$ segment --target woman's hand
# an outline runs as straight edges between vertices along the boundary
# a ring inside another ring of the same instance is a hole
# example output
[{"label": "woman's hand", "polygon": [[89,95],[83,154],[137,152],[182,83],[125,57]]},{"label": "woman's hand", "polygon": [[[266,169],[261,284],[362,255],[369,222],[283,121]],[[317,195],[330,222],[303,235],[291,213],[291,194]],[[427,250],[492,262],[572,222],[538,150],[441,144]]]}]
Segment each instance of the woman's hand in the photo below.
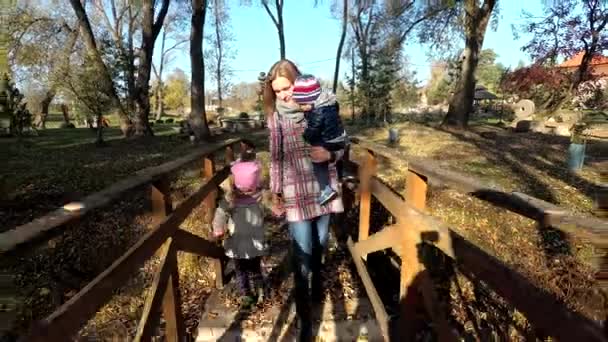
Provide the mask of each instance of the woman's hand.
[{"label": "woman's hand", "polygon": [[285,212],[284,206],[283,205],[283,201],[281,195],[277,194],[273,194],[272,197],[272,211],[275,216],[278,217],[282,216]]},{"label": "woman's hand", "polygon": [[313,162],[318,163],[329,161],[331,158],[331,154],[328,150],[321,146],[312,146],[311,149],[310,157]]}]

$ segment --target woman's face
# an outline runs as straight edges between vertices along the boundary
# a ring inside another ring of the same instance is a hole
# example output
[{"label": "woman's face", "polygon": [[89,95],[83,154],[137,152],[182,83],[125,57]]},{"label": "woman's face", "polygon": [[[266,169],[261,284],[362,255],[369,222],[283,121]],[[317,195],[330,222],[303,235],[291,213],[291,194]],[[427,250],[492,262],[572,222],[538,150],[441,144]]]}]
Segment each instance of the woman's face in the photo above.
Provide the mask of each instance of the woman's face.
[{"label": "woman's face", "polygon": [[280,76],[273,80],[271,84],[277,98],[278,99],[285,102],[290,102],[292,98],[293,90],[293,85],[291,81],[285,77]]}]

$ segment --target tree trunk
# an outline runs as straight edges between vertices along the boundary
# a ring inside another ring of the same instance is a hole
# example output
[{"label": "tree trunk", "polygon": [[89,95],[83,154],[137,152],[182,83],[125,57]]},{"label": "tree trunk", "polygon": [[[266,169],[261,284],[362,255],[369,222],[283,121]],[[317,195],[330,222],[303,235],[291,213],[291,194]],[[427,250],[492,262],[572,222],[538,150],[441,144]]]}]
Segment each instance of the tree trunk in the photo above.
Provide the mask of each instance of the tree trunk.
[{"label": "tree trunk", "polygon": [[44,98],[43,99],[40,104],[40,109],[39,120],[36,124],[36,128],[46,129],[46,121],[48,117],[50,105],[55,96],[55,93],[54,89],[50,89],[52,90],[47,91]]},{"label": "tree trunk", "polygon": [[158,72],[157,76],[158,80],[157,88],[155,96],[156,106],[156,120],[160,120],[164,113],[163,96],[163,84],[162,77],[164,65],[165,55],[165,45],[167,32],[166,29],[163,29],[161,44],[160,63]]},{"label": "tree trunk", "polygon": [[480,51],[482,47],[487,25],[491,16],[496,0],[485,0],[481,8],[477,7],[477,0],[466,0],[464,3],[465,21],[464,25],[465,35],[465,47],[462,58],[462,67],[459,78],[456,85],[454,94],[449,102],[449,110],[442,124],[446,126],[452,126],[461,129],[467,128],[469,116],[472,111],[475,91],[475,72],[478,64]]},{"label": "tree trunk", "polygon": [[573,83],[571,88],[571,92],[577,90],[579,85],[589,79],[589,67],[591,64],[593,57],[596,53],[597,49],[597,43],[598,45],[597,39],[593,39],[588,49],[586,49],[580,64],[575,74]]},{"label": "tree trunk", "polygon": [[277,14],[278,20],[278,24],[277,28],[278,32],[280,47],[280,58],[285,60],[286,56],[286,52],[284,32],[283,9],[283,0],[276,0]]},{"label": "tree trunk", "polygon": [[135,19],[132,12],[131,4],[129,4],[128,10],[129,18],[127,36],[127,63],[126,74],[127,96],[126,103],[127,101],[127,110],[130,116],[135,112],[135,68],[134,63],[135,61],[133,39],[134,41]]},{"label": "tree trunk", "polygon": [[207,0],[192,0],[192,10],[190,44],[191,74],[191,110],[189,118],[190,125],[194,133],[197,140],[206,140],[210,138],[210,132],[207,121],[205,109],[204,67],[202,47],[205,20],[207,9]]},{"label": "tree trunk", "polygon": [[222,87],[223,78],[222,80],[223,57],[222,39],[220,31],[222,23],[220,18],[219,5],[214,6],[214,11],[216,27],[215,26],[217,57],[216,73],[217,83],[218,105],[219,108],[223,108]]},{"label": "tree trunk", "polygon": [[136,86],[137,116],[135,124],[135,134],[139,136],[153,136],[153,132],[149,123],[150,106],[149,93],[149,86],[154,45],[161,28],[169,6],[170,0],[163,0],[157,19],[154,22],[154,0],[144,0],[142,8],[143,13],[142,26],[142,43],[140,51],[139,65]]},{"label": "tree trunk", "polygon": [[38,117],[38,120],[35,127],[45,129],[46,127],[46,121],[48,117],[50,104],[51,104],[56,94],[57,87],[69,76],[68,71],[70,60],[70,56],[75,45],[78,39],[78,27],[72,29],[65,23],[63,28],[69,32],[68,40],[62,51],[60,66],[55,69],[60,71],[52,78],[50,88],[46,93],[40,104],[40,113]]},{"label": "tree trunk", "polygon": [[158,87],[156,93],[156,115],[155,120],[159,120],[161,119],[163,114],[164,114],[164,108],[163,95],[164,97],[163,90],[163,83],[159,81]]},{"label": "tree trunk", "polygon": [[125,136],[130,136],[132,132],[132,123],[122,105],[110,74],[105,64],[97,47],[89,19],[83,6],[80,0],[70,0],[71,5],[76,15],[83,38],[88,51],[94,58],[95,62],[101,71],[103,75],[105,85],[104,86],[112,99],[116,108],[121,121],[120,125],[122,131]]},{"label": "tree trunk", "polygon": [[340,62],[342,54],[343,47],[345,40],[347,30],[348,18],[348,0],[343,0],[343,9],[342,26],[342,30],[340,39],[337,51],[335,68],[334,75],[333,86],[333,90],[334,94],[337,93],[338,81],[339,76]]},{"label": "tree trunk", "polygon": [[68,106],[62,103],[61,108],[63,116],[64,122],[66,124],[66,128],[70,123],[70,120]]},{"label": "tree trunk", "polygon": [[103,139],[103,116],[99,113],[96,117],[97,126],[96,131],[96,140],[95,144],[98,146],[102,146],[106,144],[105,143]]}]

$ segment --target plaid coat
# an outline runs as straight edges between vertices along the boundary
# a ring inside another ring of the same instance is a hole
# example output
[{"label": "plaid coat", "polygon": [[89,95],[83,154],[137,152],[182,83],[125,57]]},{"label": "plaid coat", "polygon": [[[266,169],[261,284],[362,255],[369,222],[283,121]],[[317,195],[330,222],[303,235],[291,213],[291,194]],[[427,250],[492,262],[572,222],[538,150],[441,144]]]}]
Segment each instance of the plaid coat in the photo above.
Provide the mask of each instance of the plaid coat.
[{"label": "plaid coat", "polygon": [[[302,113],[297,120],[290,116],[284,116],[277,113],[268,118],[268,127],[270,131],[270,188],[273,193],[282,193],[287,222],[294,222],[308,220],[329,213],[338,213],[343,211],[343,204],[340,196],[321,207],[317,202],[320,195],[320,187],[314,175],[310,155],[311,147],[303,140],[303,133],[307,126]],[[335,164],[329,163],[330,186],[340,191]],[[338,156],[342,156],[342,151],[339,152]]]}]

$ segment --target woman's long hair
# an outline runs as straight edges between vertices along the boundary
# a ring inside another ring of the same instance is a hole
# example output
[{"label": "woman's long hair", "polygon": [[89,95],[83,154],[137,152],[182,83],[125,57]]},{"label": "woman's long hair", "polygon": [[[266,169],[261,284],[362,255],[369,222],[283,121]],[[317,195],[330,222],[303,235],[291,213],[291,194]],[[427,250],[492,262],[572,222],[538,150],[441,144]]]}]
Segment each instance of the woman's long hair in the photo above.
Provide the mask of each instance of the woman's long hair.
[{"label": "woman's long hair", "polygon": [[284,59],[275,63],[270,69],[267,75],[263,91],[263,98],[264,110],[267,116],[273,115],[275,108],[276,95],[272,87],[272,82],[279,77],[284,77],[294,83],[296,78],[301,74],[298,68],[291,60]]}]

